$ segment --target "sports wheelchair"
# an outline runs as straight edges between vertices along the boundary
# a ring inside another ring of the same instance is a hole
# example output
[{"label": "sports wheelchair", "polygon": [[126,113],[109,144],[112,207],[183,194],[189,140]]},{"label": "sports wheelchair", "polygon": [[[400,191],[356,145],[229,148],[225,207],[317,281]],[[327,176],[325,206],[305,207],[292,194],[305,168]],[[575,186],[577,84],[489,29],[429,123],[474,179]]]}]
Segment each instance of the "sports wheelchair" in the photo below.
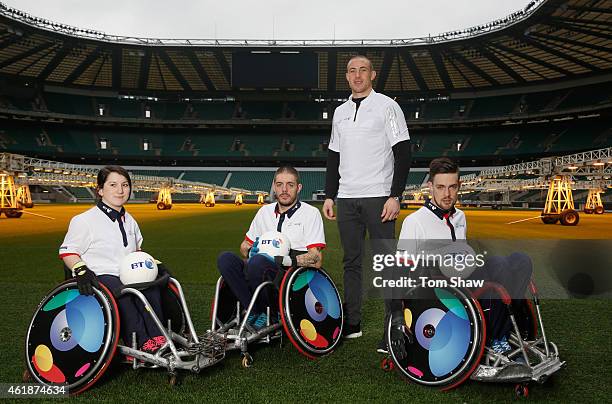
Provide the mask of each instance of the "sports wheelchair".
[{"label": "sports wheelchair", "polygon": [[[385,336],[390,355],[382,360],[381,367],[387,371],[396,368],[402,377],[417,384],[448,390],[458,386],[468,379],[486,382],[506,382],[515,383],[515,392],[518,397],[528,396],[528,383],[534,381],[541,384],[566,365],[560,360],[557,346],[547,338],[543,324],[537,290],[532,280],[529,285],[531,298],[513,302],[504,287],[494,282],[485,282],[482,288],[471,291],[450,286],[431,288],[414,288],[408,291],[402,300],[403,312],[403,337],[407,355],[402,359],[398,359],[397,348],[391,342],[392,318],[387,319]],[[486,292],[498,295],[507,310],[512,327],[509,342],[512,349],[504,353],[496,353],[487,343],[487,325],[489,321],[482,310],[488,299],[479,300]]]},{"label": "sports wheelchair", "polygon": [[[220,278],[217,283],[213,307],[213,326],[200,337],[196,334],[180,283],[166,274],[150,283],[125,286],[119,291],[111,291],[101,283],[91,296],[81,295],[74,280],[68,280],[58,285],[45,296],[35,311],[27,331],[25,343],[26,369],[23,376],[24,381],[34,381],[47,385],[65,385],[71,395],[79,394],[94,385],[109,367],[118,351],[133,368],[163,368],[167,370],[170,386],[178,383],[177,370],[182,369],[197,373],[222,361],[229,350],[241,349],[243,366],[250,367],[253,360],[247,349],[249,342],[268,342],[281,337],[281,325],[289,339],[302,353],[311,358],[328,354],[337,346],[341,338],[343,314],[339,295],[333,282],[323,269],[307,268],[289,268],[281,279],[278,300],[280,320],[257,330],[247,323],[246,319],[263,288],[275,287],[274,282],[265,282],[258,287],[248,308],[244,312]],[[120,295],[131,294],[150,307],[141,289],[160,285],[164,318],[160,320],[152,310],[147,310],[167,340],[166,344],[153,354],[142,351],[136,347],[135,337],[119,345],[120,318],[116,298]],[[269,314],[275,314],[272,308],[268,308]]]}]

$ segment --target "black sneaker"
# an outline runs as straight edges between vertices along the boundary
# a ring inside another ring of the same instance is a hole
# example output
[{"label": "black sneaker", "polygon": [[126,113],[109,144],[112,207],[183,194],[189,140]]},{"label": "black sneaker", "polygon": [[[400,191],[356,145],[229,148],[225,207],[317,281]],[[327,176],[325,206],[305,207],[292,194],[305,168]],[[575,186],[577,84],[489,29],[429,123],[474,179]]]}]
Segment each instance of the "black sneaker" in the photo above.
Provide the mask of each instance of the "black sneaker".
[{"label": "black sneaker", "polygon": [[343,337],[346,339],[351,339],[358,338],[362,336],[362,332],[361,330],[360,323],[353,325],[346,323],[343,326]]},{"label": "black sneaker", "polygon": [[389,353],[388,349],[387,344],[384,338],[382,338],[379,342],[377,346],[377,353],[384,354],[386,354],[385,355]]}]

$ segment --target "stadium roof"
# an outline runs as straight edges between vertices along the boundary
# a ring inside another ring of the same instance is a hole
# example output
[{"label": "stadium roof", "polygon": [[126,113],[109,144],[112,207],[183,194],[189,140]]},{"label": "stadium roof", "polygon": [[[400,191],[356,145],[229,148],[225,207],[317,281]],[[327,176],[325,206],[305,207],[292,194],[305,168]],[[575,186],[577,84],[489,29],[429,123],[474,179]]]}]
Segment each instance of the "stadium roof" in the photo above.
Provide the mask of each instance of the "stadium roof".
[{"label": "stadium roof", "polygon": [[[7,7],[0,2],[0,74],[58,86],[106,90],[132,94],[170,92],[216,95],[225,95],[235,92],[247,92],[256,88],[236,88],[232,82],[233,69],[232,59],[236,52],[252,51],[316,53],[318,58],[318,87],[306,89],[315,94],[347,94],[348,87],[344,77],[345,65],[351,54],[367,54],[379,74],[374,88],[389,94],[431,95],[501,89],[593,77],[600,81],[609,81],[612,73],[612,0],[544,0],[529,3],[525,8],[505,18],[483,25],[432,37],[394,40],[342,41],[181,40],[121,37],[47,21]],[[282,92],[303,92],[304,88],[291,88]],[[275,86],[261,91],[278,92]]]}]

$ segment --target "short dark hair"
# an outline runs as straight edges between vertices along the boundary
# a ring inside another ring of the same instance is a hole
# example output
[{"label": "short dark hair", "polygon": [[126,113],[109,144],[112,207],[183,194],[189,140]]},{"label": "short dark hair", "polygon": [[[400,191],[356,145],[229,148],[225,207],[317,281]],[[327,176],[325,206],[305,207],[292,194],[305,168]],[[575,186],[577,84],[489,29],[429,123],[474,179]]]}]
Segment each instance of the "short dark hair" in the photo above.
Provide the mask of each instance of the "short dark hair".
[{"label": "short dark hair", "polygon": [[[132,188],[132,184],[131,179],[127,170],[120,166],[116,166],[107,166],[103,168],[98,172],[97,179],[97,186],[96,190],[100,190],[103,189],[104,185],[107,180],[110,173],[116,173],[126,178],[128,182],[130,189],[130,193]],[[96,195],[100,195],[97,193],[96,191]]]},{"label": "short dark hair", "polygon": [[432,181],[436,174],[451,173],[455,173],[459,174],[459,167],[456,162],[447,157],[441,157],[434,159],[430,162],[429,169],[429,180]]},{"label": "short dark hair", "polygon": [[300,177],[298,172],[293,166],[287,165],[283,165],[276,170],[274,176],[274,181],[275,181],[278,174],[284,173],[288,173],[294,175],[296,178],[297,184],[300,184]]},{"label": "short dark hair", "polygon": [[371,60],[366,56],[361,54],[355,54],[351,56],[347,62],[347,70],[348,72],[348,67],[353,60],[356,59],[363,59],[367,61],[369,65],[370,69],[370,70],[374,70],[373,64]]}]

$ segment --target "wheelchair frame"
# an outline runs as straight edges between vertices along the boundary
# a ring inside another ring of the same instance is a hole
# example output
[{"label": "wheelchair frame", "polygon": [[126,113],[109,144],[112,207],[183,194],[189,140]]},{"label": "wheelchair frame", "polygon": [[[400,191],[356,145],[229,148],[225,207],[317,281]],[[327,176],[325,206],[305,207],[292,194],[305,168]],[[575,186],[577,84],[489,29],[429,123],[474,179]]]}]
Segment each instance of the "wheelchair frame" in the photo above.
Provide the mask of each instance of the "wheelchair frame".
[{"label": "wheelchair frame", "polygon": [[[167,274],[150,283],[125,286],[119,291],[112,292],[103,285],[95,290],[95,294],[104,297],[108,297],[108,302],[114,307],[114,311],[107,307],[107,314],[117,314],[112,351],[102,366],[102,371],[86,382],[84,386],[80,386],[71,394],[79,394],[93,385],[107,368],[117,350],[128,358],[133,369],[144,368],[166,368],[170,385],[176,385],[178,381],[177,369],[186,370],[198,374],[202,369],[213,366],[223,360],[227,351],[240,350],[243,367],[250,367],[254,361],[248,350],[248,345],[254,343],[269,343],[276,339],[282,339],[282,321],[270,322],[271,307],[267,306],[268,323],[260,329],[256,329],[248,323],[247,319],[264,288],[277,287],[273,281],[266,281],[258,285],[246,310],[243,314],[239,302],[236,302],[236,315],[226,323],[221,322],[217,317],[219,305],[219,298],[223,277],[217,280],[213,304],[211,328],[207,330],[205,334],[198,336],[195,330],[182,288],[178,281]],[[115,294],[124,295],[131,294],[141,301],[163,336],[166,338],[166,343],[155,353],[145,352],[137,348],[136,333],[132,334],[131,346],[117,344],[120,319],[119,320]],[[166,326],[151,308],[147,299],[139,289],[154,286],[166,285],[166,281],[176,295],[185,323],[185,330],[178,333],[172,330],[172,321],[168,319]],[[32,372],[27,356],[28,366],[23,376],[24,381],[29,381],[33,378],[40,383],[48,384]],[[43,301],[32,318],[26,340],[26,356],[28,348],[28,341],[32,325],[42,306]],[[330,353],[335,346],[336,342],[329,348]],[[60,285],[65,285],[75,280],[71,280]]]}]

